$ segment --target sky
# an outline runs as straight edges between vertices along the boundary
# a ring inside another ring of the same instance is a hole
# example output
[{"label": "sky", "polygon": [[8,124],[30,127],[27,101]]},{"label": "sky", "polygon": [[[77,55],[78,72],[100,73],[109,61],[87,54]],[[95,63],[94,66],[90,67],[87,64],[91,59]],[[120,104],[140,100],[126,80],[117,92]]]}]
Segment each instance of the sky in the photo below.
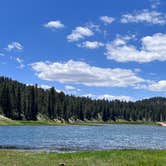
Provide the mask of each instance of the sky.
[{"label": "sky", "polygon": [[5,76],[26,84],[37,84],[42,88],[47,89],[54,86],[57,91],[63,91],[67,94],[72,94],[78,96],[88,96],[94,99],[105,99],[112,100],[116,99],[129,101],[133,101],[156,96],[161,96],[166,97],[166,1],[164,0],[102,0],[72,0],[68,1],[64,0],[7,0],[0,0],[0,75]]}]

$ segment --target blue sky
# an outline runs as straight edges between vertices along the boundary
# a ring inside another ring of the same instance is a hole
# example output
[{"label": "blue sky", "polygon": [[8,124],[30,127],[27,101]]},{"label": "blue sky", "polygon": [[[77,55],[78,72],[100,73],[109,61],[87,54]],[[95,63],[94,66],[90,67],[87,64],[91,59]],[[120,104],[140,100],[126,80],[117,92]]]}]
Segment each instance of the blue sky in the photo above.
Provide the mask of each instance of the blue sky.
[{"label": "blue sky", "polygon": [[162,0],[143,0],[139,1],[127,0],[123,1],[119,0],[114,1],[108,0],[94,0],[90,1],[86,0],[82,1],[74,0],[70,1],[60,0],[27,0],[0,0],[0,75],[6,76],[27,84],[37,84],[45,88],[52,86],[67,93],[82,96],[89,96],[93,98],[102,98],[128,100],[135,100],[157,96],[166,96],[166,77],[165,73],[166,67],[166,1]]}]

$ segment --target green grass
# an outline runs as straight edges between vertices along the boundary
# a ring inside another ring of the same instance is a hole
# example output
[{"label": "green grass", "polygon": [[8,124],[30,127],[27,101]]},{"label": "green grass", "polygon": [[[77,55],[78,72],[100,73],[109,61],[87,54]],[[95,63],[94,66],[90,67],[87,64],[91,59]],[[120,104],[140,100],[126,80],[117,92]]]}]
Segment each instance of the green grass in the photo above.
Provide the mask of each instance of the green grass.
[{"label": "green grass", "polygon": [[58,123],[54,121],[42,120],[44,121],[40,120],[42,121],[34,121],[20,120],[12,120],[3,116],[0,116],[0,126],[13,125],[13,126],[16,125],[65,125],[62,123]]},{"label": "green grass", "polygon": [[2,150],[1,152],[0,150],[0,166],[34,166],[32,165],[39,166],[57,166],[61,163],[63,163],[67,166],[165,166],[166,164],[166,149],[165,151],[155,150],[119,150],[105,151],[91,152],[69,153],[60,154],[56,153],[37,152],[17,151]]},{"label": "green grass", "polygon": [[148,125],[160,125],[154,122],[137,121],[128,121],[120,120],[115,122],[113,121],[106,122],[100,121],[83,121],[85,122],[81,121],[77,122],[78,121],[71,123],[66,123],[68,122],[62,123],[58,122],[49,120],[40,120],[36,121],[20,120],[12,120],[1,115],[0,116],[0,126],[7,125],[72,125],[70,124],[75,125],[84,125],[91,126],[95,125],[110,124],[131,124]]}]

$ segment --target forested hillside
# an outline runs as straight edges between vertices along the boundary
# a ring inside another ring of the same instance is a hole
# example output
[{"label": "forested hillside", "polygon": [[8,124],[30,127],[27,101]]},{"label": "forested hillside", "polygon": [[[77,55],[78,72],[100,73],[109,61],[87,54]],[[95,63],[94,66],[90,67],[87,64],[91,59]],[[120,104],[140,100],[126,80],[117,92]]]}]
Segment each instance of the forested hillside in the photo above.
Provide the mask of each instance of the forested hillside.
[{"label": "forested hillside", "polygon": [[43,115],[47,117],[52,120],[56,119],[68,121],[70,119],[75,120],[79,119],[80,120],[100,120],[107,121],[111,120],[115,121],[118,119],[130,120],[135,121],[139,120],[150,121],[166,121],[166,98],[158,97],[153,98],[135,102],[124,102],[116,100],[115,101],[99,100],[93,100],[89,98],[82,97],[78,97],[66,95],[62,92],[58,93],[53,87],[47,90],[40,88],[36,85],[32,86],[28,86],[24,84],[17,82],[5,77],[0,77],[0,114],[12,119],[21,120],[37,120],[37,115]]}]

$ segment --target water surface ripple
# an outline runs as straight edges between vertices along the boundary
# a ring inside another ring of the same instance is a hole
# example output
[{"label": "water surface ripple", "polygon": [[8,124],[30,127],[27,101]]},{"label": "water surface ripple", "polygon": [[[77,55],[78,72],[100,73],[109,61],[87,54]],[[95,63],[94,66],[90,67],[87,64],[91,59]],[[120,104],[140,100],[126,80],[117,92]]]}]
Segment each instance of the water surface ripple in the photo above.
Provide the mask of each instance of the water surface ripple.
[{"label": "water surface ripple", "polygon": [[74,126],[71,125],[67,126],[0,126],[0,148],[19,149],[31,149],[36,150],[38,149],[52,151],[77,151],[98,150],[121,149],[166,149],[166,128],[157,126],[137,125],[111,125],[89,126]]}]

